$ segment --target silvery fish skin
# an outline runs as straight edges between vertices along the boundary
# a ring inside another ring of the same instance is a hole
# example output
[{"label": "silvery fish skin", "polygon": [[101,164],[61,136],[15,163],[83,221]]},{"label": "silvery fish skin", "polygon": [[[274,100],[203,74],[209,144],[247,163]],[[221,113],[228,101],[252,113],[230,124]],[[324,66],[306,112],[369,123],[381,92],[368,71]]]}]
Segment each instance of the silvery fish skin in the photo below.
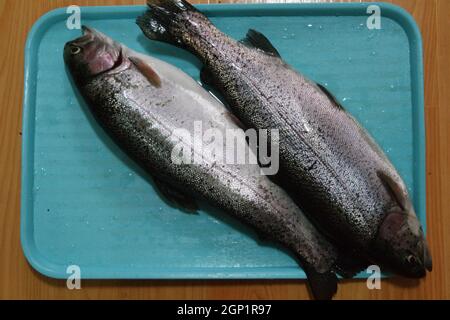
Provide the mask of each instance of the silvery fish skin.
[{"label": "silvery fish skin", "polygon": [[278,179],[321,230],[341,247],[358,256],[389,270],[408,277],[423,277],[432,267],[431,257],[420,225],[409,197],[407,189],[398,173],[371,137],[343,108],[326,89],[312,82],[286,64],[279,56],[277,51],[263,35],[253,30],[249,31],[245,44],[232,39],[214,27],[208,19],[184,0],[149,0],[150,9],[137,19],[137,23],[149,39],[167,42],[188,50],[198,56],[204,64],[201,79],[214,85],[226,99],[234,114],[249,128],[278,128],[280,136],[280,168]]},{"label": "silvery fish skin", "polygon": [[[256,164],[218,164],[206,155],[203,162],[180,165],[172,161],[171,154],[176,142],[172,136],[176,129],[183,128],[193,133],[194,121],[202,121],[204,131],[212,127],[223,132],[228,129],[241,130],[224,106],[187,75],[180,70],[162,61],[134,52],[97,31],[84,27],[84,35],[66,44],[64,51],[65,61],[75,83],[98,121],[117,143],[153,177],[165,195],[180,204],[196,210],[192,198],[204,199],[257,230],[259,234],[284,246],[292,252],[306,272],[314,297],[322,299],[329,299],[337,291],[337,279],[334,271],[337,255],[335,248],[325,239],[307,219],[299,208],[283,190],[260,173],[261,168]],[[191,143],[199,143],[193,139]]]}]

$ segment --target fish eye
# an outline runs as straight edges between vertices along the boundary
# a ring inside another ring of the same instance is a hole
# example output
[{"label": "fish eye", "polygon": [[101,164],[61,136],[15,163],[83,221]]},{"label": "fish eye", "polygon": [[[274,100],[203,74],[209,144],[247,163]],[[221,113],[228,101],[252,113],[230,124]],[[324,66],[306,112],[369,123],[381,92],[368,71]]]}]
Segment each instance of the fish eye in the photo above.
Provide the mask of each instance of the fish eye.
[{"label": "fish eye", "polygon": [[71,53],[72,55],[76,55],[80,53],[82,49],[81,48],[77,46],[73,46],[72,48],[71,46]]},{"label": "fish eye", "polygon": [[410,264],[414,264],[418,261],[417,260],[414,255],[411,254],[406,257],[406,261]]}]

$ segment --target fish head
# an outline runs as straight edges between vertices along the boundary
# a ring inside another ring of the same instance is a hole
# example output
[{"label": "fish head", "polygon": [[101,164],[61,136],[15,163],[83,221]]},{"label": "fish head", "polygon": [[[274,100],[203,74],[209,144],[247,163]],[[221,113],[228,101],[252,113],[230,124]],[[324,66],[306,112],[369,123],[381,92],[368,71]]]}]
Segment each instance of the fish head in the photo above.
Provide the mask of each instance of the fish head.
[{"label": "fish head", "polygon": [[393,172],[387,173],[383,173],[379,172],[378,176],[386,189],[392,201],[389,206],[379,227],[378,232],[373,244],[373,249],[378,262],[379,261],[383,264],[385,268],[398,274],[403,276],[415,278],[425,277],[427,270],[432,271],[432,261],[430,252],[420,223],[417,217],[413,206],[407,191],[406,187],[399,176]]},{"label": "fish head", "polygon": [[74,78],[76,82],[82,82],[101,74],[116,70],[128,63],[127,59],[123,54],[121,45],[105,35],[94,29],[84,26],[82,28],[83,34],[82,36],[65,44],[64,51],[64,59],[67,66]]},{"label": "fish head", "polygon": [[406,212],[400,208],[389,211],[381,224],[376,238],[374,244],[374,249],[378,257],[377,261],[380,261],[383,266],[397,274],[407,277],[416,278],[424,277],[426,274],[426,270],[432,271],[432,261],[430,252],[424,236],[423,230],[415,214],[413,209]]}]

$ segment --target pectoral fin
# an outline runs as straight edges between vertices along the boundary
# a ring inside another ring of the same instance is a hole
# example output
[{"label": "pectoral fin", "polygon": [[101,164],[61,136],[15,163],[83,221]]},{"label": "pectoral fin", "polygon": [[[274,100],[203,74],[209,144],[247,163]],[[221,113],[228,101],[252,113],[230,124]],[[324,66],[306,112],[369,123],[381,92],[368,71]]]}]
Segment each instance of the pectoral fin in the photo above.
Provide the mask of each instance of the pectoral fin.
[{"label": "pectoral fin", "polygon": [[147,63],[139,58],[137,57],[129,57],[129,59],[135,66],[145,77],[152,85],[158,88],[161,87],[161,79],[154,69]]},{"label": "pectoral fin", "polygon": [[394,199],[398,204],[402,210],[407,211],[408,211],[409,201],[408,195],[406,189],[401,185],[399,181],[396,180],[389,175],[381,171],[378,171],[377,174],[391,194]]},{"label": "pectoral fin", "polygon": [[186,210],[187,213],[196,214],[198,209],[196,201],[190,197],[174,189],[166,183],[154,177],[154,181],[157,187],[160,192],[166,199],[180,207]]}]

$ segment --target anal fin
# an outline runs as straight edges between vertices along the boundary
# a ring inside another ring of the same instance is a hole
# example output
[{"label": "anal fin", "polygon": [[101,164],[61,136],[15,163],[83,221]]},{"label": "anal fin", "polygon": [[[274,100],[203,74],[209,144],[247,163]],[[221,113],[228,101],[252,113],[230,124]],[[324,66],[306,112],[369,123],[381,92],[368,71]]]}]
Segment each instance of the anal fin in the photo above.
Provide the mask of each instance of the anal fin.
[{"label": "anal fin", "polygon": [[188,196],[174,189],[168,185],[164,182],[156,178],[153,179],[158,189],[165,198],[171,202],[182,208],[186,210],[186,213],[194,214],[198,211],[198,206],[195,200]]}]

